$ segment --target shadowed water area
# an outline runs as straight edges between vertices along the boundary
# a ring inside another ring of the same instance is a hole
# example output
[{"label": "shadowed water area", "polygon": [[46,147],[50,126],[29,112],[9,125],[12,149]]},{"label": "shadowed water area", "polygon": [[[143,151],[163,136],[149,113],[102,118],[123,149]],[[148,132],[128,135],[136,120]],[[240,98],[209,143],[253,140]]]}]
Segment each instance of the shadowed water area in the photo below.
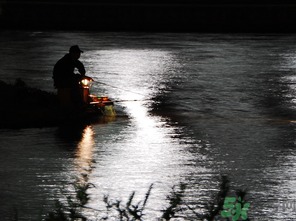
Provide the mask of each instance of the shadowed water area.
[{"label": "shadowed water area", "polygon": [[[0,129],[0,216],[7,221],[17,213],[19,220],[36,220],[48,211],[56,199],[64,200],[64,195],[72,192],[71,185],[80,174],[84,173],[95,187],[89,190],[91,199],[88,206],[97,209],[84,211],[90,219],[101,218],[105,212],[103,196],[107,194],[112,198],[126,201],[133,190],[137,200],[142,200],[150,185],[154,184],[147,206],[146,220],[155,220],[167,204],[166,197],[174,185],[186,184],[184,203],[201,211],[217,192],[221,175],[227,175],[230,180],[231,191],[238,189],[248,189],[247,200],[251,205],[248,214],[251,220],[296,220],[295,202],[296,196],[295,132],[296,56],[295,35],[184,34],[106,33],[84,32],[36,32],[0,31],[0,79],[11,84],[19,77],[29,85],[53,93],[52,71],[54,63],[66,53],[71,45],[78,44],[84,52],[80,60],[85,64],[88,75],[94,78],[92,93],[98,95],[106,95],[113,99],[119,116],[115,119],[105,119],[93,125],[71,125],[58,127],[21,129]],[[186,207],[180,217],[189,217],[193,214]],[[291,203],[288,209],[285,203]]]}]

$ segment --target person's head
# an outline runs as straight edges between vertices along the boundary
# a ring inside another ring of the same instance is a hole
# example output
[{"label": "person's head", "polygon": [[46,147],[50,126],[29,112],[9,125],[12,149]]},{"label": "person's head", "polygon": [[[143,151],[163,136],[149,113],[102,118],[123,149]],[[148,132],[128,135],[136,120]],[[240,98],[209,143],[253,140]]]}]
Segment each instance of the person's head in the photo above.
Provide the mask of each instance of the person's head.
[{"label": "person's head", "polygon": [[77,60],[80,58],[81,53],[83,53],[83,52],[79,47],[78,45],[74,45],[70,47],[69,52],[69,53],[72,58],[72,59]]}]

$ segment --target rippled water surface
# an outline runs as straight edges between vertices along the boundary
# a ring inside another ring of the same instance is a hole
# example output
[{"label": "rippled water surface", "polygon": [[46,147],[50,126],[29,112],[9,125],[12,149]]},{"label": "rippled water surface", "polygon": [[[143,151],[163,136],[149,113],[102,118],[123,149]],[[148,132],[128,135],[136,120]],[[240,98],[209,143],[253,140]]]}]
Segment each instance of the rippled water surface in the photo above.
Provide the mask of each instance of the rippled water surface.
[{"label": "rippled water surface", "polygon": [[19,220],[37,220],[48,211],[56,199],[64,200],[64,195],[72,193],[72,183],[83,174],[89,177],[89,182],[96,186],[88,190],[91,198],[88,206],[97,210],[86,210],[85,214],[92,220],[101,218],[106,212],[102,199],[104,195],[126,202],[131,194],[135,190],[135,202],[143,200],[151,183],[153,187],[146,209],[146,220],[155,220],[169,203],[166,199],[174,185],[186,184],[181,217],[189,217],[193,215],[185,205],[190,205],[199,212],[204,211],[204,207],[217,193],[222,174],[230,179],[230,196],[238,189],[248,189],[246,200],[251,204],[248,214],[251,220],[296,220],[296,147],[295,142],[296,102],[295,98],[296,36],[292,35],[176,34],[65,32],[34,32],[0,31],[0,80],[13,83],[16,78],[22,78],[27,84],[48,91],[54,91],[51,78],[53,65],[74,44],[79,44],[84,51],[81,58],[86,67],[88,75],[94,78],[92,93],[99,95],[107,95],[115,101],[118,117],[114,119],[105,119],[94,125],[72,125],[60,127],[11,130],[1,130],[0,137],[0,215],[6,221],[17,214]]}]

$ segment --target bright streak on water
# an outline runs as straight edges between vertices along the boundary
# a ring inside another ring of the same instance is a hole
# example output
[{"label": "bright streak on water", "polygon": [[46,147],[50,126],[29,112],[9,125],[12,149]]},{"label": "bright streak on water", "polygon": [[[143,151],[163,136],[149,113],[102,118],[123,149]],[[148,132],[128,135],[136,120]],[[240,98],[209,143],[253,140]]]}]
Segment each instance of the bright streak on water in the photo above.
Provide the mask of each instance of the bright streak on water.
[{"label": "bright streak on water", "polygon": [[[150,99],[159,94],[174,73],[174,67],[178,66],[177,62],[172,54],[163,50],[140,50],[123,50],[112,50],[92,51],[87,54],[86,59],[94,73],[98,73],[94,76],[95,81],[103,82],[107,85],[99,85],[93,89],[99,91],[102,87],[106,87],[108,91],[117,100],[128,100],[121,104],[130,119],[129,123],[120,134],[115,134],[108,143],[97,142],[95,146],[97,157],[95,157],[98,163],[91,177],[90,182],[94,183],[98,188],[90,190],[95,199],[102,199],[104,194],[111,194],[115,197],[126,201],[132,191],[136,191],[136,200],[142,200],[149,186],[154,183],[154,187],[149,205],[152,210],[160,210],[164,208],[166,204],[164,200],[169,193],[170,189],[173,185],[178,185],[186,178],[186,174],[195,173],[199,171],[198,167],[192,168],[187,161],[193,160],[192,156],[183,152],[187,145],[181,145],[176,137],[178,133],[174,127],[167,124],[167,119],[152,115],[147,108],[154,102]],[[101,166],[99,154],[105,155],[104,163]],[[98,200],[93,200],[91,207],[98,207]],[[156,214],[151,214],[152,217],[156,218]],[[98,209],[103,208],[102,204]],[[107,80],[112,78],[112,82]],[[110,87],[111,83],[115,87]]]},{"label": "bright streak on water", "polygon": [[[164,78],[171,74],[174,69],[170,70],[168,69],[176,66],[173,56],[168,52],[160,50],[152,50],[144,49],[146,50],[136,49],[131,50],[123,49],[118,50],[111,50],[91,51],[86,56],[86,63],[90,63],[89,68],[94,74],[94,79],[98,81],[111,85],[108,89],[108,92],[119,99],[126,100],[138,100],[151,98],[154,95],[161,89],[161,83],[164,83]],[[96,88],[103,87],[99,83]]]},{"label": "bright streak on water", "polygon": [[81,169],[81,173],[83,173],[84,170],[88,170],[89,168],[92,164],[94,159],[93,158],[94,145],[95,143],[93,136],[94,136],[94,132],[91,126],[87,126],[83,131],[81,140],[78,144],[76,152],[76,159],[78,167]]}]

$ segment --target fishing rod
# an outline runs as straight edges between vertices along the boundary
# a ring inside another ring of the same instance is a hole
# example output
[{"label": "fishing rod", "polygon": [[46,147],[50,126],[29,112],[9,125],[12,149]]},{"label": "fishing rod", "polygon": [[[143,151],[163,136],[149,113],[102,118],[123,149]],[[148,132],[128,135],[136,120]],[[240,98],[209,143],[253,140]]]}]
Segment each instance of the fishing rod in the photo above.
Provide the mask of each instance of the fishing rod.
[{"label": "fishing rod", "polygon": [[[114,88],[128,92],[140,95],[145,96],[144,94],[137,92],[126,89],[125,89],[118,87],[105,83],[98,81],[94,81],[100,84],[108,86],[112,88]],[[151,101],[154,99],[145,99],[137,100],[139,99],[136,99],[132,100],[116,100],[112,102],[138,102],[147,101]]]},{"label": "fishing rod", "polygon": [[144,94],[136,92],[126,89],[125,89],[118,87],[108,84],[98,81],[96,81],[97,83],[108,86],[114,88],[119,89],[124,91],[129,92],[140,95],[145,96]]},{"label": "fishing rod", "polygon": [[[89,77],[88,76],[87,81],[91,82],[95,82],[94,81],[98,83],[104,85],[109,86],[109,87],[118,89],[129,92],[143,96],[145,96],[144,94],[129,90],[114,86],[103,82],[97,81],[94,80],[93,78]],[[115,100],[112,102],[138,102],[149,101],[153,101],[153,99],[140,99],[142,100],[136,99],[133,99],[129,100]],[[90,102],[93,104],[101,102],[99,101],[94,101],[96,102]]]},{"label": "fishing rod", "polygon": [[147,101],[151,101],[154,99],[148,99],[138,100],[134,99],[136,100],[116,100],[112,102],[138,102]]}]

